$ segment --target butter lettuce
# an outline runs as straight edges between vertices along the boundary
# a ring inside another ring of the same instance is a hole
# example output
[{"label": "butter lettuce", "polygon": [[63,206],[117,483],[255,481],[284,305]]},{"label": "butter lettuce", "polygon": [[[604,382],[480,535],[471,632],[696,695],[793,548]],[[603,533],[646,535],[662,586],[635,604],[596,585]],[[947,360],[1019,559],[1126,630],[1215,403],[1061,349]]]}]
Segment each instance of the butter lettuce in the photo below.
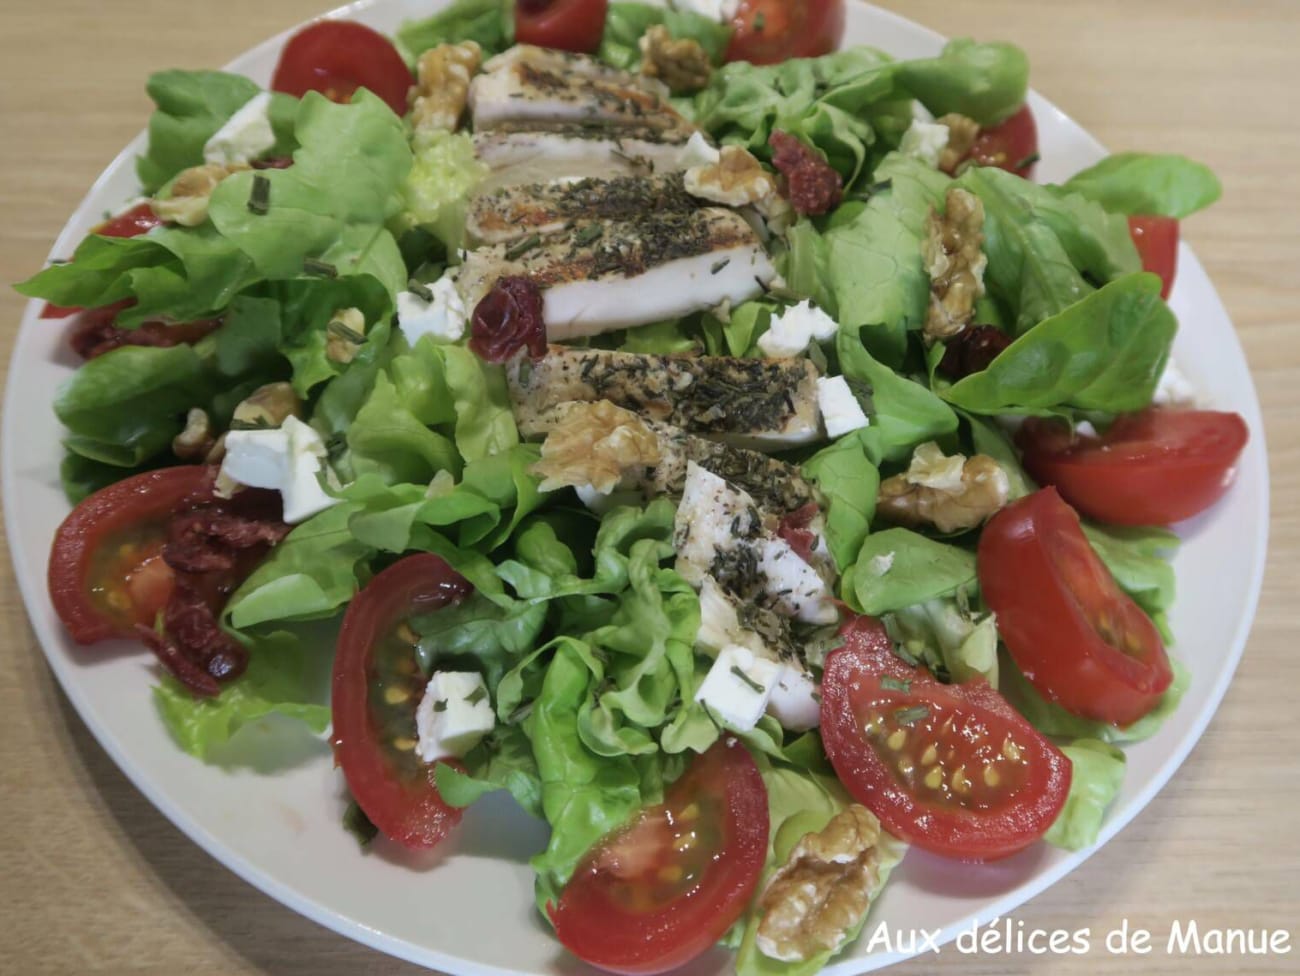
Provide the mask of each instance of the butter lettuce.
[{"label": "butter lettuce", "polygon": [[415,227],[426,230],[439,240],[449,253],[454,253],[462,244],[469,198],[474,189],[488,173],[488,168],[476,158],[472,139],[468,134],[436,130],[430,133],[420,132],[416,134],[414,159],[402,188],[402,211],[394,222],[399,232]]},{"label": "butter lettuce", "polygon": [[1097,739],[1079,739],[1060,747],[1072,764],[1071,785],[1063,808],[1044,838],[1050,844],[1074,851],[1090,846],[1096,842],[1106,811],[1122,787],[1127,761],[1122,750]]},{"label": "butter lettuce", "polygon": [[639,41],[651,26],[663,25],[673,38],[695,40],[702,46],[714,64],[721,64],[733,31],[730,26],[688,10],[680,10],[636,2],[614,2],[609,4],[604,33],[596,56],[617,68],[633,71],[638,69],[642,60]]},{"label": "butter lettuce", "polygon": [[1222,193],[1221,184],[1208,167],[1180,155],[1126,152],[1112,155],[1072,177],[1063,185],[1066,191],[1078,194],[1096,202],[1112,213],[1131,215],[1159,215],[1182,219],[1214,203]]},{"label": "butter lettuce", "polygon": [[514,44],[514,0],[455,0],[442,10],[430,17],[403,23],[395,35],[396,44],[403,55],[412,63],[425,51],[444,43],[457,43],[468,40],[476,41],[484,51],[484,58],[499,53]]},{"label": "butter lettuce", "polygon": [[870,535],[865,541],[850,576],[846,576],[843,585],[846,598],[855,603],[857,611],[875,616],[888,612],[902,610],[933,599],[951,596],[958,590],[974,586],[976,578],[975,553],[928,538],[908,529],[892,528]]}]

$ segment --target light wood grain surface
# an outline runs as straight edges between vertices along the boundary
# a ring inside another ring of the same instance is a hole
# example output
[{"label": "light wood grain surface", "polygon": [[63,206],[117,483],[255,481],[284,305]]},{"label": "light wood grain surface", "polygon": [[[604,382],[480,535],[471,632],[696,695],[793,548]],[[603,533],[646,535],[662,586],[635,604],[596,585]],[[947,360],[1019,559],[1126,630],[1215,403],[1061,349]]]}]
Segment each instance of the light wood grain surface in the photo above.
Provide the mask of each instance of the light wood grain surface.
[{"label": "light wood grain surface", "polygon": [[[1300,700],[1300,507],[1300,191],[1299,1],[1228,3],[1206,0],[892,1],[887,6],[945,33],[1012,39],[1029,51],[1034,85],[1112,147],[1182,151],[1210,163],[1225,182],[1224,201],[1185,228],[1238,326],[1264,405],[1273,481],[1273,524],[1263,598],[1241,669],[1209,731],[1173,781],[1130,827],[1074,874],[1015,913],[1028,927],[1109,930],[1125,919],[1163,934],[1176,917],[1215,926],[1280,926],[1300,937],[1300,741],[1296,717]],[[58,689],[29,628],[6,555],[0,562],[0,972],[20,974],[82,972],[158,974],[408,974],[418,971],[319,928],[248,886],[193,845],[136,792],[89,735]],[[19,280],[38,268],[55,235],[90,183],[147,118],[144,76],[158,67],[216,67],[259,40],[319,12],[323,0],[232,0],[211,4],[132,0],[6,0],[0,7],[0,283]],[[1085,957],[942,955],[899,966],[899,974],[1300,972],[1300,949],[1285,957],[1239,960],[1112,956],[1097,949]],[[6,362],[22,305],[17,296],[0,288],[0,332]]]}]

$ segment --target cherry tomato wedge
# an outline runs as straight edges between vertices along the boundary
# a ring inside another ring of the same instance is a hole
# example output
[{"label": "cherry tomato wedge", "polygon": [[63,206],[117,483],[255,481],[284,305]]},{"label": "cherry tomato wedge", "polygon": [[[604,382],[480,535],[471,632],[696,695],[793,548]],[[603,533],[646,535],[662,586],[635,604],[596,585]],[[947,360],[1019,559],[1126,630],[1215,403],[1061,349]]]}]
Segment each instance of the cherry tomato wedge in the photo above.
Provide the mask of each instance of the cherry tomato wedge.
[{"label": "cherry tomato wedge", "polygon": [[55,611],[74,640],[83,645],[117,637],[134,637],[137,624],[152,625],[158,612],[166,605],[175,580],[160,556],[170,518],[190,499],[210,486],[210,469],[201,465],[184,465],[142,473],[99,490],[77,505],[56,531],[48,565],[48,588]]},{"label": "cherry tomato wedge", "polygon": [[[91,233],[109,237],[128,238],[139,236],[164,223],[154,212],[147,201],[129,209],[93,229]],[[65,318],[82,310],[77,307],[59,306],[47,303],[41,313],[41,318]]]},{"label": "cherry tomato wedge", "polygon": [[982,130],[972,146],[970,157],[977,165],[997,167],[1016,174],[1027,179],[1031,177],[1038,158],[1039,146],[1036,122],[1029,106],[1025,104],[1015,113],[998,125]]},{"label": "cherry tomato wedge", "polygon": [[1078,716],[1126,727],[1150,711],[1172,682],[1172,670],[1154,622],[1119,587],[1082,532],[1079,518],[1052,487],[1044,488],[1002,510],[985,526],[978,548],[978,573],[982,594],[997,617],[998,630],[1017,666],[1039,694]]},{"label": "cherry tomato wedge", "polygon": [[546,906],[560,941],[581,959],[607,970],[625,974],[655,974],[683,965],[709,949],[743,913],[754,893],[766,857],[769,823],[767,794],[760,772],[743,743],[726,738],[695,759],[685,773],[669,787],[663,804],[645,810],[629,824],[607,836],[585,857],[557,901]]},{"label": "cherry tomato wedge", "polygon": [[743,0],[733,20],[734,31],[726,55],[726,61],[746,61],[757,64],[774,64],[793,58],[817,57],[838,49],[844,33],[846,13],[844,0]]},{"label": "cherry tomato wedge", "polygon": [[997,859],[1023,849],[1047,831],[1064,805],[1072,776],[1069,760],[1030,725],[983,679],[943,686],[923,668],[912,667],[897,657],[882,624],[872,617],[856,617],[842,627],[843,645],[828,656],[822,684],[822,737],[828,757],[849,794],[874,812],[888,832],[942,856],[973,861]]},{"label": "cherry tomato wedge", "polygon": [[444,804],[435,785],[434,764],[424,763],[414,749],[416,737],[415,713],[427,683],[420,670],[406,620],[417,613],[427,613],[456,603],[470,594],[471,585],[436,555],[420,554],[403,558],[374,577],[348,607],[338,639],[332,678],[332,713],[335,756],[355,800],[373,824],[388,838],[414,850],[434,847],[460,820],[461,810]]},{"label": "cherry tomato wedge", "polygon": [[1250,436],[1244,420],[1236,413],[1153,407],[1136,414],[1121,416],[1100,436],[1081,436],[1058,422],[1034,419],[1026,422],[1016,436],[1028,470],[1039,483],[1055,486],[1063,498],[1079,512],[1101,522],[1120,525],[1168,525],[1199,514],[1220,499],[1231,484],[1239,458]]},{"label": "cherry tomato wedge", "polygon": [[608,0],[517,0],[515,7],[516,42],[580,53],[593,53],[599,47],[604,30],[608,8]]},{"label": "cherry tomato wedge", "polygon": [[1130,234],[1138,251],[1144,270],[1158,274],[1162,280],[1161,298],[1168,299],[1173,287],[1177,266],[1177,253],[1180,233],[1179,220],[1170,217],[1146,215],[1128,217]]},{"label": "cherry tomato wedge", "polygon": [[366,88],[382,99],[399,116],[406,114],[408,93],[413,79],[410,71],[392,43],[381,34],[359,23],[339,20],[323,20],[310,25],[291,37],[285,45],[272,78],[271,89],[300,97],[310,91],[319,91],[335,102],[348,102],[358,88]]}]

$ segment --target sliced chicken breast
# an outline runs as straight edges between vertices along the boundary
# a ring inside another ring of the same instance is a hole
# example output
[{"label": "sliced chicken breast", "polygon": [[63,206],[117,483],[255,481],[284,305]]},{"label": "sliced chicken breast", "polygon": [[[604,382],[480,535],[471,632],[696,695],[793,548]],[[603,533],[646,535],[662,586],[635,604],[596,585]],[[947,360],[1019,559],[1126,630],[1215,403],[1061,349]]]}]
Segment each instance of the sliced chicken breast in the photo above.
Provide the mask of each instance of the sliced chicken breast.
[{"label": "sliced chicken breast", "polygon": [[590,223],[611,220],[627,221],[651,213],[683,213],[698,209],[700,203],[685,191],[680,173],[666,176],[618,176],[606,179],[592,178],[504,187],[476,195],[471,201],[467,221],[467,238],[473,244],[511,243],[535,233],[546,235]]},{"label": "sliced chicken breast", "polygon": [[515,243],[482,248],[467,255],[458,279],[467,307],[475,307],[502,275],[526,275],[538,284],[544,295],[544,318],[550,340],[563,341],[675,318],[727,302],[737,305],[760,294],[776,272],[751,226],[737,213],[716,207],[681,213],[654,213],[631,220],[584,226],[545,238],[537,234]]},{"label": "sliced chicken breast", "polygon": [[645,127],[626,127],[614,130],[602,125],[565,124],[522,128],[512,126],[474,134],[475,155],[491,170],[482,187],[483,191],[498,187],[567,179],[604,178],[616,175],[645,176],[683,171],[682,156],[691,134],[689,130],[662,130]]},{"label": "sliced chicken breast", "polygon": [[506,370],[517,422],[525,436],[543,431],[547,414],[564,402],[607,400],[649,419],[739,446],[760,449],[780,449],[814,441],[822,435],[817,397],[817,369],[809,359],[797,358],[778,360],[725,357],[645,355],[606,350],[552,346],[539,361],[514,361]]}]

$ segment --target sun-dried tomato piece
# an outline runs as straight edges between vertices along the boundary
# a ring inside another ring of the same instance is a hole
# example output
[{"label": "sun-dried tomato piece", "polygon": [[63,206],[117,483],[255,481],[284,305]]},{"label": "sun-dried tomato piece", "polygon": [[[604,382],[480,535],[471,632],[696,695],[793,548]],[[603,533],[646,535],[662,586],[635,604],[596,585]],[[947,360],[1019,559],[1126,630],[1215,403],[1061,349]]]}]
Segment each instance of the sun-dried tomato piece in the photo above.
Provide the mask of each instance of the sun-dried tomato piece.
[{"label": "sun-dried tomato piece", "polygon": [[809,527],[819,513],[819,507],[811,502],[798,509],[785,515],[781,520],[778,529],[778,536],[786,541],[800,558],[806,562],[810,560],[817,536]]},{"label": "sun-dried tomato piece", "polygon": [[772,164],[785,177],[786,195],[796,212],[802,215],[821,215],[833,210],[841,202],[843,190],[842,178],[821,156],[793,135],[777,130],[770,135],[769,144],[773,150]]},{"label": "sun-dried tomato piece", "polygon": [[483,359],[493,363],[504,363],[525,347],[533,359],[544,357],[547,347],[547,338],[543,315],[543,301],[541,291],[533,280],[525,276],[508,276],[498,279],[489,292],[474,309],[469,348]]},{"label": "sun-dried tomato piece", "polygon": [[1000,329],[990,325],[976,325],[970,327],[948,340],[937,370],[954,381],[986,369],[999,354],[1012,344],[1012,339]]},{"label": "sun-dried tomato piece", "polygon": [[85,311],[69,339],[72,350],[88,361],[124,345],[159,347],[170,347],[182,344],[193,344],[221,326],[222,318],[216,318],[188,323],[169,324],[161,321],[148,321],[133,329],[123,329],[115,325],[116,316],[134,302],[130,298],[115,304]]}]

